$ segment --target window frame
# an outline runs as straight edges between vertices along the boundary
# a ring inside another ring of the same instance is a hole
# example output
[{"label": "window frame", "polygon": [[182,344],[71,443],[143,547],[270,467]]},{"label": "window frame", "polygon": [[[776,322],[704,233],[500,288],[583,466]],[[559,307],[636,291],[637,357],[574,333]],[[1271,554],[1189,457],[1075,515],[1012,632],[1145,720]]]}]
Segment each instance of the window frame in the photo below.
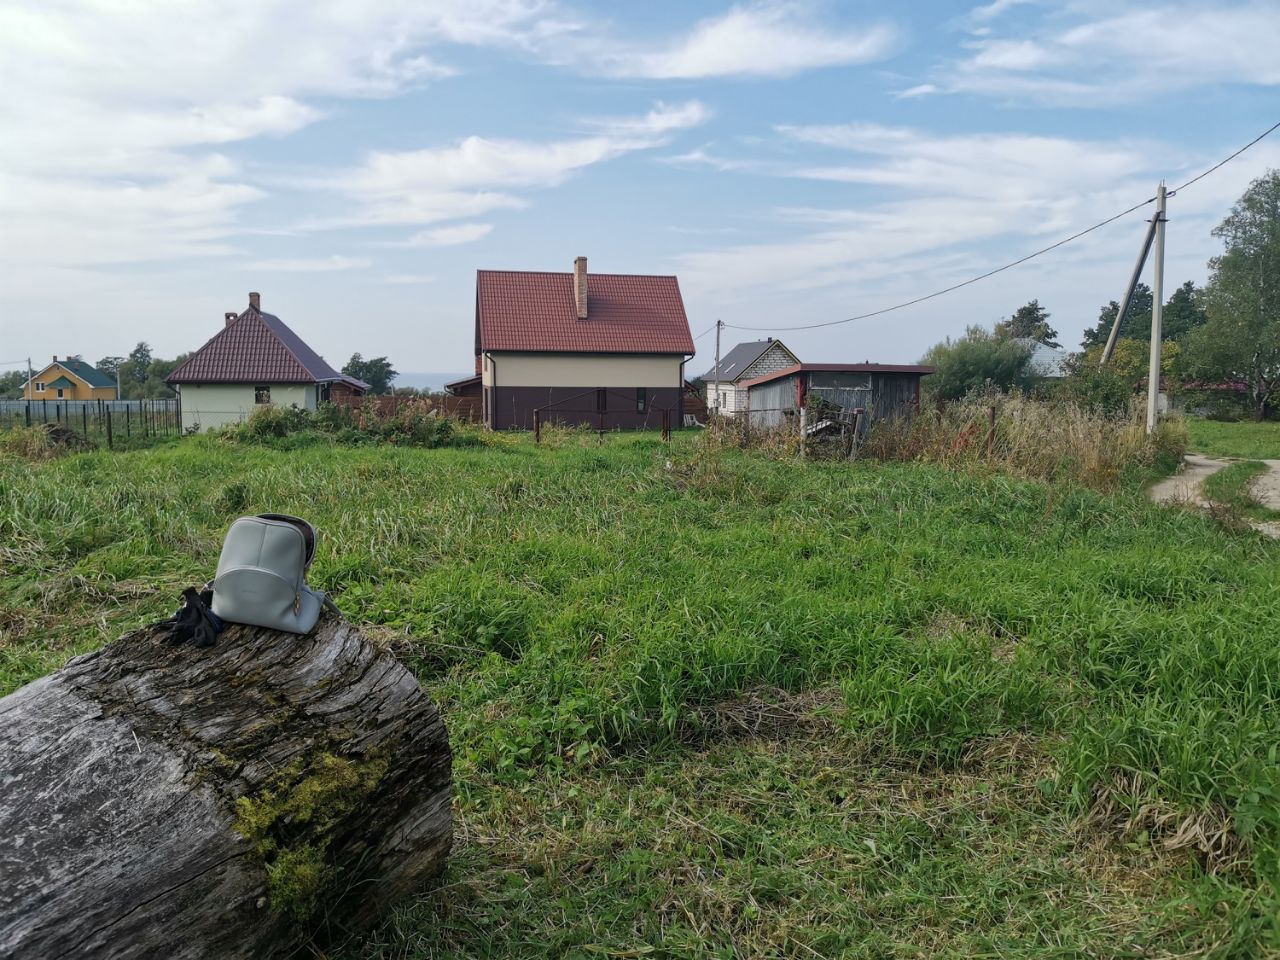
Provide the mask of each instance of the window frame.
[{"label": "window frame", "polygon": [[36,392],[45,392],[46,388],[46,382],[42,381],[35,381],[34,388]]},{"label": "window frame", "polygon": [[271,396],[271,388],[269,384],[267,385],[257,385],[254,387],[255,401],[255,405],[268,405],[272,403]]},{"label": "window frame", "polygon": [[647,412],[648,402],[646,387],[637,387],[635,390],[636,412],[642,414]]}]

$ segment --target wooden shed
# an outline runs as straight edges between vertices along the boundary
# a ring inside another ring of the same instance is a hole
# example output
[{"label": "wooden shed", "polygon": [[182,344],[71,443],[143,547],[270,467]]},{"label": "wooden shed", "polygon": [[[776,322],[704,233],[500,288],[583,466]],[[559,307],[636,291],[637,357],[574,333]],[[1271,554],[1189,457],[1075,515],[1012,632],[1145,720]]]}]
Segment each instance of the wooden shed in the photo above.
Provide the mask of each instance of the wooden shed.
[{"label": "wooden shed", "polygon": [[747,382],[747,414],[751,426],[767,429],[793,423],[801,408],[816,401],[840,408],[850,414],[857,409],[864,411],[867,424],[899,417],[910,417],[919,407],[921,377],[935,372],[932,366],[875,364],[801,363]]}]

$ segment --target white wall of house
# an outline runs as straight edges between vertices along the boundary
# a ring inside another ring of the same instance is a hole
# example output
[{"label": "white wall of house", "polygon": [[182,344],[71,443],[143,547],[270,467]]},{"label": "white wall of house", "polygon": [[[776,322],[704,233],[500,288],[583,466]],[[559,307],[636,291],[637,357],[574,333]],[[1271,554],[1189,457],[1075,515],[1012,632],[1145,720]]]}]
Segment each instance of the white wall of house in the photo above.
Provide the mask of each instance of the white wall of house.
[{"label": "white wall of house", "polygon": [[[197,427],[202,431],[245,420],[256,406],[256,384],[181,384],[180,395],[184,431]],[[289,383],[285,384],[265,384],[270,390],[271,404],[284,407],[294,405],[303,409],[314,410],[316,406],[316,384]]]},{"label": "white wall of house", "polygon": [[682,387],[682,355],[643,354],[485,353],[482,369],[482,383],[486,386],[513,387],[518,386],[554,387]]}]

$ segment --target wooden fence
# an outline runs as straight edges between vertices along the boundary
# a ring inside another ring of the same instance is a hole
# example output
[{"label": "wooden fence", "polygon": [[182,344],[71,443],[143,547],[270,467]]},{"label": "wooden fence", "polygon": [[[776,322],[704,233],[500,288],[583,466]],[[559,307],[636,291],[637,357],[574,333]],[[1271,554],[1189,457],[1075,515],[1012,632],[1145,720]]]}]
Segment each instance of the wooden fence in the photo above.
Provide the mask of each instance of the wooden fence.
[{"label": "wooden fence", "polygon": [[144,438],[176,435],[181,432],[181,414],[180,399],[118,400],[0,400],[0,430],[40,424],[53,424],[68,430],[85,439],[97,438],[106,441],[109,447],[136,437]]}]

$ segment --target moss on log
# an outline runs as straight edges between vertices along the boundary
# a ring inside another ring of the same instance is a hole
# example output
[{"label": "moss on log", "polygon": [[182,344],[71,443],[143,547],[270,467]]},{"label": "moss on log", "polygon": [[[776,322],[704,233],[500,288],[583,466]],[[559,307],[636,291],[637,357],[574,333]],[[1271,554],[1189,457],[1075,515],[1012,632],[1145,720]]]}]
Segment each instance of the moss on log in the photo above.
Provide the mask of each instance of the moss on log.
[{"label": "moss on log", "polygon": [[385,908],[443,870],[451,841],[451,758],[442,719],[408,670],[339,619],[326,619],[307,637],[232,625],[210,650],[168,645],[155,627],[135,632],[2,699],[0,708],[0,956],[19,958],[76,957],[280,958],[368,926]]}]

